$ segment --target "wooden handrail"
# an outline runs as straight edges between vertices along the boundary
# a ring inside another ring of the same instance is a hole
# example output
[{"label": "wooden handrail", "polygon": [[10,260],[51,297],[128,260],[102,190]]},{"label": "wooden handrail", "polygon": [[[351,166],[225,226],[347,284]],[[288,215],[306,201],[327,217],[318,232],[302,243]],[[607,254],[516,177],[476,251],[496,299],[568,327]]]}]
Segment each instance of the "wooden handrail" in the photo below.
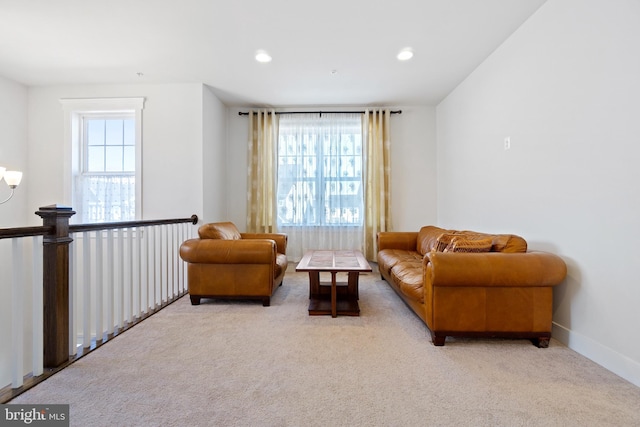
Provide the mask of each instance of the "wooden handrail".
[{"label": "wooden handrail", "polygon": [[4,228],[0,228],[0,239],[25,237],[42,235],[43,236],[49,234],[53,232],[53,226],[34,226],[32,227]]},{"label": "wooden handrail", "polygon": [[188,218],[169,219],[159,220],[145,220],[129,221],[117,222],[101,223],[83,224],[69,225],[69,232],[74,233],[88,231],[95,231],[125,228],[132,228],[145,226],[164,225],[168,224],[185,223],[189,222],[195,225],[198,221],[198,216],[195,214]]},{"label": "wooden handrail", "polygon": [[[145,220],[101,223],[83,224],[69,225],[69,232],[74,233],[88,231],[94,231],[125,228],[132,228],[136,227],[160,225],[183,223],[188,223],[197,224],[199,218],[195,214],[188,218],[167,219],[159,220]],[[17,238],[51,234],[55,231],[53,226],[34,226],[30,227],[0,228],[0,239],[11,238]]]}]

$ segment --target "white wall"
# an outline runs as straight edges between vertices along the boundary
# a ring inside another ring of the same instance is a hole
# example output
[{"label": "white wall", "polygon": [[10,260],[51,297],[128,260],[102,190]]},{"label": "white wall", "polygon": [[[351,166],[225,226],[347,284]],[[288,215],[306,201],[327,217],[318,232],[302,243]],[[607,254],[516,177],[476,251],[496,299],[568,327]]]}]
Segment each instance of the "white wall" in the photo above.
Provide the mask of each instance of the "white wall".
[{"label": "white wall", "polygon": [[227,217],[227,206],[226,201],[228,188],[227,184],[227,163],[226,159],[227,151],[227,109],[208,86],[203,86],[203,152],[202,157],[203,179],[203,207],[202,222],[208,222],[225,221]]},{"label": "white wall", "polygon": [[247,181],[247,151],[249,134],[248,133],[248,121],[246,116],[239,116],[238,112],[247,112],[249,108],[239,108],[233,107],[228,109],[228,135],[226,151],[227,155],[226,161],[229,166],[227,169],[227,190],[226,199],[228,220],[232,222],[242,231],[246,231]]},{"label": "white wall", "polygon": [[[30,181],[27,170],[27,88],[10,80],[0,77],[0,165],[10,170],[20,170],[24,173],[22,181],[11,200],[0,206],[0,228],[6,228],[19,227],[28,225],[24,219],[27,211],[27,193]],[[11,382],[11,372],[8,368],[11,362],[10,344],[12,340],[12,334],[10,326],[12,322],[12,258],[13,252],[12,239],[1,239],[0,244],[0,344],[0,388]],[[25,272],[24,298],[29,301],[31,297],[30,274]],[[11,193],[3,178],[0,182],[0,201],[6,199]],[[25,328],[31,330],[30,315],[25,314],[23,318]],[[30,347],[30,342],[24,337],[26,346]],[[25,356],[23,363],[29,362]],[[25,246],[30,246],[28,241]]]},{"label": "white wall", "polygon": [[[392,223],[395,230],[418,230],[421,226],[435,223],[437,213],[435,204],[436,194],[436,146],[435,107],[411,106],[397,107],[393,106],[393,110],[402,109],[402,114],[391,116],[391,144]],[[248,121],[246,116],[239,116],[237,112],[248,112],[248,108],[234,108],[228,108],[229,135],[227,149],[228,173],[227,178],[228,189],[227,200],[229,220],[233,221],[242,230],[246,229],[246,206]],[[323,107],[311,109],[327,111],[336,110],[352,111],[354,107]],[[278,111],[292,110],[290,108],[278,108]],[[306,108],[292,108],[298,112]],[[360,110],[364,107],[355,107],[355,110]]]},{"label": "white wall", "polygon": [[[143,199],[142,203],[143,219],[153,219],[187,217],[195,213],[201,216],[203,211],[203,86],[199,84],[177,84],[173,85],[111,85],[32,87],[28,89],[28,144],[30,188],[27,206],[32,209],[55,203],[71,205],[69,190],[64,188],[64,164],[71,154],[65,152],[63,110],[59,100],[63,98],[144,97],[142,159]],[[27,219],[39,225],[39,217],[27,215]]]},{"label": "white wall", "polygon": [[391,184],[392,222],[394,230],[401,231],[418,231],[422,226],[436,224],[437,216],[436,202],[437,191],[436,112],[435,107],[427,106],[406,106],[401,108],[403,114],[391,116]]},{"label": "white wall", "polygon": [[[640,341],[636,340],[640,317],[640,286],[635,265],[640,257],[640,191],[640,101],[640,2],[633,0],[550,0],[437,107],[438,161],[438,222],[443,227],[476,229],[491,232],[513,232],[527,238],[531,249],[552,251],[563,257],[569,268],[567,281],[555,289],[554,327],[553,335],[574,349],[640,386]],[[503,139],[511,136],[511,150],[503,150]]]},{"label": "white wall", "polygon": [[[27,169],[27,88],[10,80],[0,77],[0,165],[10,170],[19,170],[23,172],[23,179],[20,185],[15,191],[13,198],[8,202],[0,206],[0,228],[25,226],[24,218],[27,205],[27,193],[30,181]],[[0,183],[0,202],[10,196],[10,190],[4,179]]]}]

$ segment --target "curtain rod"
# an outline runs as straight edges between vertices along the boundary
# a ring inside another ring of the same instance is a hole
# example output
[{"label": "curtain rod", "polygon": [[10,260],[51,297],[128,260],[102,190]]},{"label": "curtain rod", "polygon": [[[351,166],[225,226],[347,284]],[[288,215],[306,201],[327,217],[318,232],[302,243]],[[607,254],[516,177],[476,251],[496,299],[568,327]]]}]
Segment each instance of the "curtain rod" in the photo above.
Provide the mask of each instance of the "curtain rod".
[{"label": "curtain rod", "polygon": [[[284,111],[280,112],[275,112],[276,115],[283,114],[320,114],[320,116],[323,114],[335,114],[354,113],[358,113],[362,114],[366,111]],[[390,114],[401,114],[403,110],[397,110],[395,111],[390,111]],[[238,114],[241,116],[248,116],[250,112],[239,112]],[[254,114],[258,114],[255,111]],[[269,111],[268,114],[272,114]]]}]

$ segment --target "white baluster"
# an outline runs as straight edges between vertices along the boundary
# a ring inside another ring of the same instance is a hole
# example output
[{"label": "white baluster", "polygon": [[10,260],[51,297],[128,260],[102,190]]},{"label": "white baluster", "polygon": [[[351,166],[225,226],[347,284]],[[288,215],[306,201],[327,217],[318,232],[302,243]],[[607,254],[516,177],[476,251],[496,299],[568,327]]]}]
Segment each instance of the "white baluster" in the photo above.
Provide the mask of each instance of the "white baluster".
[{"label": "white baluster", "polygon": [[165,270],[165,265],[163,255],[164,240],[163,239],[164,235],[163,230],[164,232],[163,226],[159,226],[158,232],[159,242],[158,246],[159,254],[159,264],[157,267],[159,274],[158,280],[160,287],[160,291],[159,298],[160,296],[159,305],[161,305],[164,301],[165,291],[165,287],[164,285],[166,277]]},{"label": "white baluster", "polygon": [[127,251],[126,266],[127,266],[125,275],[127,284],[126,288],[127,292],[126,291],[127,298],[126,303],[127,315],[126,319],[130,325],[133,321],[134,316],[133,303],[133,242],[133,229],[128,227],[127,232],[127,236],[126,243]]},{"label": "white baluster", "polygon": [[152,263],[150,245],[152,233],[152,227],[145,227],[145,273],[143,285],[146,290],[146,307],[147,313],[152,306],[152,302],[153,294],[152,290],[150,286],[151,280],[151,267]]},{"label": "white baluster", "polygon": [[23,272],[22,240],[15,237],[12,241],[12,255],[13,260],[12,271],[12,308],[11,312],[12,324],[11,328],[12,332],[12,340],[11,344],[13,349],[12,356],[12,387],[17,388],[23,386],[23,377],[24,373],[23,360],[24,347],[23,343],[24,331],[24,323],[23,319],[24,307]]},{"label": "white baluster", "polygon": [[170,233],[170,237],[168,239],[168,245],[167,249],[168,253],[168,263],[170,267],[170,294],[169,298],[173,299],[177,293],[176,267],[175,256],[175,224],[171,224],[167,226],[168,233]]},{"label": "white baluster", "polygon": [[140,234],[141,228],[137,227],[132,233],[132,237],[133,253],[130,259],[133,263],[131,284],[133,292],[133,311],[134,317],[140,318],[140,313],[142,313],[142,301],[140,275],[140,263],[142,259],[140,255]]},{"label": "white baluster", "polygon": [[125,316],[124,307],[124,297],[125,293],[124,289],[124,233],[123,229],[118,229],[118,239],[117,244],[118,250],[116,276],[116,285],[117,317],[119,330],[123,329]]},{"label": "white baluster", "polygon": [[95,236],[95,305],[95,322],[96,344],[103,340],[104,334],[103,319],[104,321],[104,296],[103,292],[104,282],[103,270],[104,266],[103,264],[104,260],[103,255],[103,231],[97,230]]},{"label": "white baluster", "polygon": [[179,248],[181,244],[184,240],[184,231],[185,223],[181,223],[178,227],[177,257],[178,273],[178,283],[179,281],[178,287],[179,293],[182,293],[184,289],[184,266],[179,254]]},{"label": "white baluster", "polygon": [[79,305],[77,300],[78,296],[77,286],[78,282],[77,266],[78,264],[77,259],[78,251],[76,251],[77,245],[77,238],[74,234],[73,241],[69,246],[69,355],[75,355],[77,351],[78,338],[76,321],[77,317],[76,308]]},{"label": "white baluster", "polygon": [[114,267],[114,233],[112,229],[107,231],[107,249],[106,272],[106,283],[107,289],[106,310],[107,334],[112,335],[114,331],[114,323],[115,325],[114,316]]},{"label": "white baluster", "polygon": [[156,278],[155,269],[155,227],[151,225],[148,229],[149,234],[147,246],[148,248],[147,252],[148,266],[148,273],[149,303],[149,308],[153,310],[156,304],[156,297],[155,276]]},{"label": "white baluster", "polygon": [[43,374],[43,280],[43,240],[42,236],[34,236],[32,239],[32,266],[33,270],[32,283],[32,322],[33,326],[32,337],[32,368],[33,376],[36,377]]},{"label": "white baluster", "polygon": [[81,287],[83,292],[82,317],[82,324],[83,348],[85,349],[91,347],[91,282],[91,260],[90,237],[89,232],[82,232],[83,240],[82,247],[83,245],[82,259],[83,279]]}]

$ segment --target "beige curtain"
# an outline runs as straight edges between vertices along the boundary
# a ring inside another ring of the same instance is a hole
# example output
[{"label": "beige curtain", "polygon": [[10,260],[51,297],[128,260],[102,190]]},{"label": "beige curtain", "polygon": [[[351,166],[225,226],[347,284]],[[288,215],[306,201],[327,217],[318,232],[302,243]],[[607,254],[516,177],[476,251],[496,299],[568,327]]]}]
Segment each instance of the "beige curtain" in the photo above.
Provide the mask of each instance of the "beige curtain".
[{"label": "beige curtain", "polygon": [[277,160],[278,119],[274,110],[261,109],[257,111],[249,111],[248,171],[247,182],[247,217],[246,222],[247,232],[260,233],[273,232],[277,231],[276,214],[276,190]]},{"label": "beige curtain", "polygon": [[377,253],[377,233],[381,231],[390,231],[391,224],[390,207],[390,139],[389,125],[390,121],[390,110],[365,110],[363,121],[364,156],[365,170],[365,195],[364,202],[365,206],[364,255],[368,260],[375,261]]}]

